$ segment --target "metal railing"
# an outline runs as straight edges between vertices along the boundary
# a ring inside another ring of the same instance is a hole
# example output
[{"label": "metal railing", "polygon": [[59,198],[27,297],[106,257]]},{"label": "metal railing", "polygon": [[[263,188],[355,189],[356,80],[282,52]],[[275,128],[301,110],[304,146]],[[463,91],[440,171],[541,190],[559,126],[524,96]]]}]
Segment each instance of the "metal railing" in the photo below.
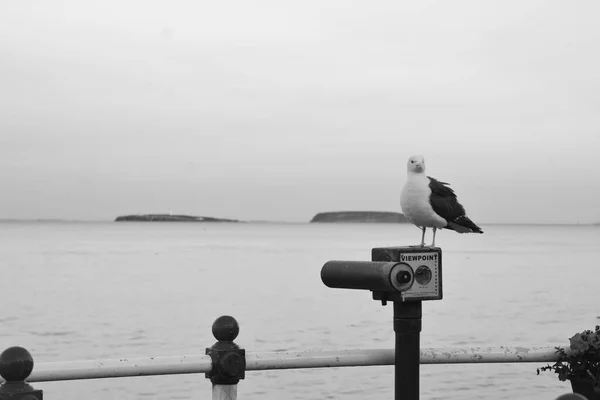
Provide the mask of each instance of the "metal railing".
[{"label": "metal railing", "polygon": [[[213,325],[213,333],[218,341],[206,353],[223,346],[222,354],[139,358],[131,358],[39,363],[34,366],[33,359],[28,351],[20,347],[13,347],[6,350],[0,355],[0,375],[4,378],[0,387],[0,400],[42,399],[42,391],[36,390],[25,382],[40,382],[164,375],[206,373],[213,383],[213,399],[220,399],[226,393],[229,398],[236,397],[238,379],[243,379],[245,371],[317,368],[395,365],[395,349],[332,350],[328,351],[260,352],[247,352],[238,348],[233,341],[239,331],[238,323],[232,317],[224,316],[217,319]],[[558,358],[557,349],[550,347],[503,347],[446,348],[423,348],[420,352],[420,364],[443,364],[555,362]]]},{"label": "metal railing", "polygon": [[[209,373],[212,369],[212,361],[209,355],[191,355],[144,358],[132,358],[40,363],[27,379],[30,382],[43,382],[125,377]],[[308,351],[282,352],[246,352],[246,371],[320,368],[339,367],[376,366],[394,365],[394,349],[362,349],[356,350]],[[420,364],[518,363],[523,362],[553,362],[557,360],[556,349],[549,347],[476,347],[472,348],[425,348],[421,350]]]}]

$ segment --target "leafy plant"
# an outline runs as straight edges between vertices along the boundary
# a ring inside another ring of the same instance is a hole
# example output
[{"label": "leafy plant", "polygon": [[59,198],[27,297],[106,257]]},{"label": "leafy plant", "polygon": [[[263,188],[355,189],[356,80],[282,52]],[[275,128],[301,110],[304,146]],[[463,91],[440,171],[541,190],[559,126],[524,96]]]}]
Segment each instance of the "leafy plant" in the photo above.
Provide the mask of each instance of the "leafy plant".
[{"label": "leafy plant", "polygon": [[556,347],[560,359],[553,365],[549,365],[539,368],[536,372],[551,370],[558,374],[559,380],[564,381],[575,377],[591,381],[600,388],[600,326],[596,326],[594,331],[588,330],[576,334],[570,338],[570,350],[568,351],[561,347]]}]

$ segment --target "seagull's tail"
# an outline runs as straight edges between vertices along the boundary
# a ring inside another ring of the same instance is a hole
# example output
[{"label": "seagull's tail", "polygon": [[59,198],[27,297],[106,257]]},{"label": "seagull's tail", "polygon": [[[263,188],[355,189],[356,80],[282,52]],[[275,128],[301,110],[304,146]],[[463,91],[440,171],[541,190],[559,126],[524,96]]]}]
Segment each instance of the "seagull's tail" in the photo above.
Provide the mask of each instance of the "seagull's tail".
[{"label": "seagull's tail", "polygon": [[479,227],[468,218],[468,217],[464,215],[459,217],[448,223],[448,224],[445,228],[453,230],[460,233],[483,233],[480,227]]}]

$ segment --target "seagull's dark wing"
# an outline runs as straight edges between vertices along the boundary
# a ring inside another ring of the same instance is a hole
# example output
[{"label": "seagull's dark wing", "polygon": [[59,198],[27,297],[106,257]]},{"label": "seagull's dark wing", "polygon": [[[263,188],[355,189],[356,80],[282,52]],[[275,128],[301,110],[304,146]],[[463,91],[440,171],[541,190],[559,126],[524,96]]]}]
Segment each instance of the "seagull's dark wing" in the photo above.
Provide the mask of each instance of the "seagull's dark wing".
[{"label": "seagull's dark wing", "polygon": [[469,219],[466,215],[464,207],[457,201],[456,195],[447,182],[442,182],[428,176],[430,182],[429,185],[431,192],[430,199],[430,203],[435,213],[446,220],[448,224],[445,228],[454,230],[461,233],[468,232],[472,232],[483,233],[480,228]]},{"label": "seagull's dark wing", "polygon": [[431,189],[430,202],[433,209],[437,214],[449,222],[461,216],[465,215],[465,211],[462,205],[458,203],[457,198],[453,190],[448,185],[448,183],[439,181],[433,178],[428,177],[430,181],[429,188]]}]

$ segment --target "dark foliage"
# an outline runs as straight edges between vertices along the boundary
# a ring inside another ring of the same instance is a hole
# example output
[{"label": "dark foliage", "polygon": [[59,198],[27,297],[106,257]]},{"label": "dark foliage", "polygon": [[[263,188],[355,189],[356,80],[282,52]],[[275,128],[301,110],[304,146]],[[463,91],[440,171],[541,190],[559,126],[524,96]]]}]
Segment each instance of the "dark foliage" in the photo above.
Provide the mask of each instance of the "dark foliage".
[{"label": "dark foliage", "polygon": [[536,372],[551,370],[558,374],[559,380],[564,381],[576,377],[592,381],[596,387],[600,387],[600,326],[596,326],[594,331],[588,330],[575,334],[570,340],[570,349],[567,351],[560,347],[556,348],[559,355],[559,360],[553,365],[549,365],[539,368]]}]

